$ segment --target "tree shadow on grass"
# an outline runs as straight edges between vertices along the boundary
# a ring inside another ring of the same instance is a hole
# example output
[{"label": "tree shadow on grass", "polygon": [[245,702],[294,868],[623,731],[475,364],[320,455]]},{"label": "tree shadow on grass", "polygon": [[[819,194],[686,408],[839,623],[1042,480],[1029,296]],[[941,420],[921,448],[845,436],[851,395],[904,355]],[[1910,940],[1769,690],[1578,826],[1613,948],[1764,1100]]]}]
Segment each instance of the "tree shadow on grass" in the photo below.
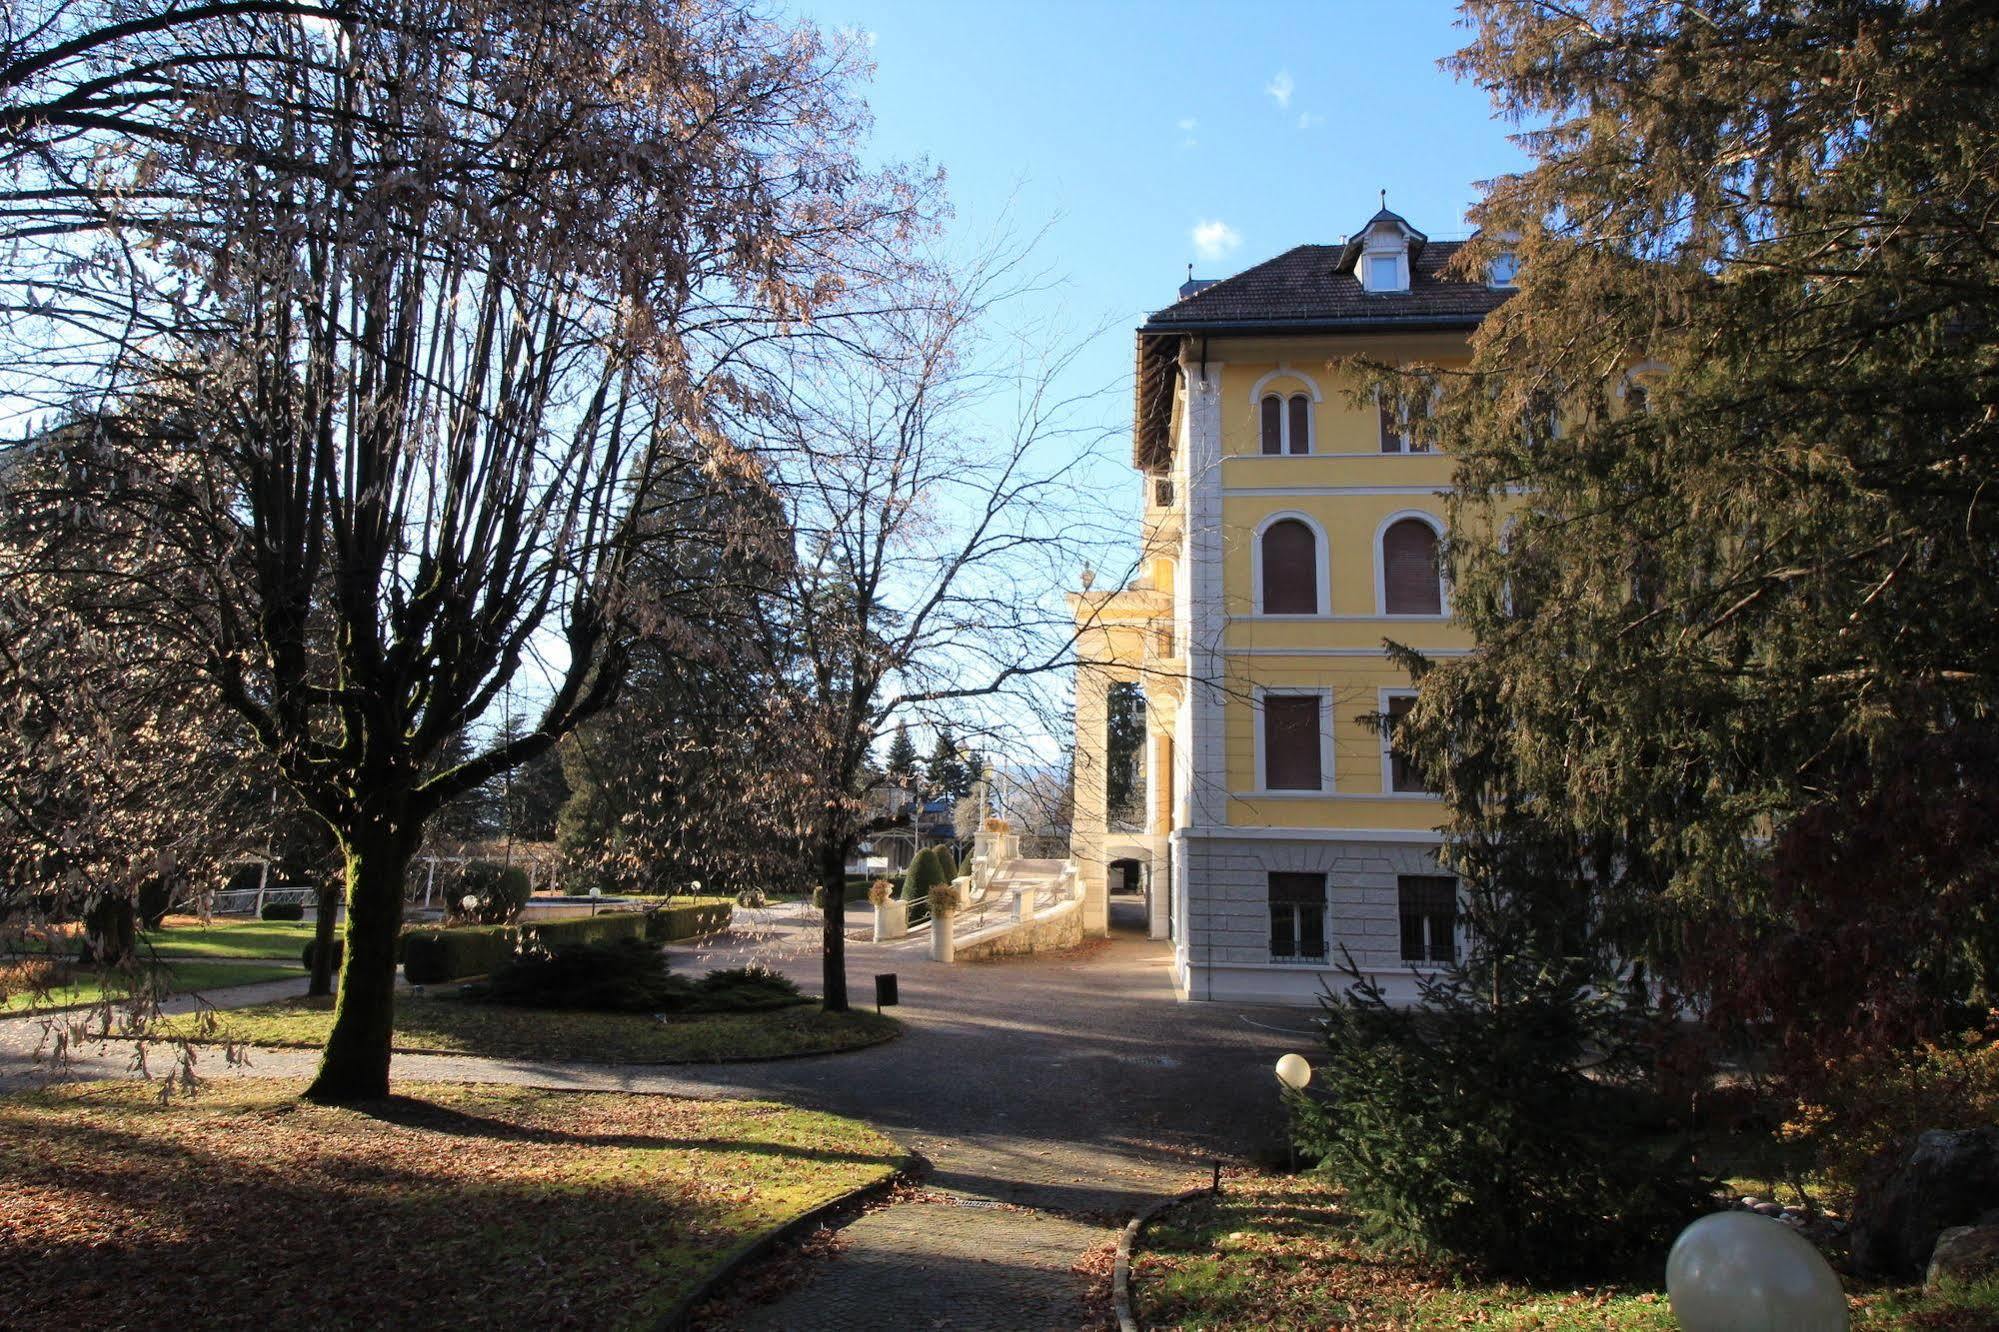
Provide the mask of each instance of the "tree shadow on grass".
[{"label": "tree shadow on grass", "polygon": [[440,1134],[502,1141],[587,1148],[660,1149],[707,1149],[833,1163],[894,1165],[901,1159],[896,1155],[802,1147],[776,1142],[738,1139],[677,1137],[645,1134],[583,1133],[534,1125],[519,1124],[416,1098],[393,1095],[385,1099],[356,1104],[347,1108],[383,1123]]}]

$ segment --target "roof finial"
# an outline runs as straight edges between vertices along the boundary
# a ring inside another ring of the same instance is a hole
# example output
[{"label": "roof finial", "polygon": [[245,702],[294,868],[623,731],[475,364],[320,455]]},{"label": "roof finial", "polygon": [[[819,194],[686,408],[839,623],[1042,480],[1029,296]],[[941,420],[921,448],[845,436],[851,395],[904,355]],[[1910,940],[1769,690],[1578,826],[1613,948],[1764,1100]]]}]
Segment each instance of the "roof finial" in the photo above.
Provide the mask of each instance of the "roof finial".
[{"label": "roof finial", "polygon": [[1193,266],[1191,260],[1187,265],[1187,273],[1186,280],[1190,282],[1193,280]]},{"label": "roof finial", "polygon": [[1380,209],[1386,211],[1386,190],[1384,188],[1379,191],[1380,201]]}]

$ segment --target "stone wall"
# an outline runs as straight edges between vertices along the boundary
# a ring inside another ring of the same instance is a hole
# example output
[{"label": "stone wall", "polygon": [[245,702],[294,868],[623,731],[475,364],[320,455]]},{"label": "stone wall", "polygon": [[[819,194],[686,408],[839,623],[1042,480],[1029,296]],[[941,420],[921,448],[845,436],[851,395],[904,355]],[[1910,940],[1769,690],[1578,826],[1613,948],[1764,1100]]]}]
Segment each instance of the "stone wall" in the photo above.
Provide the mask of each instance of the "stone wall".
[{"label": "stone wall", "polygon": [[[1343,947],[1363,970],[1376,975],[1393,998],[1413,1000],[1417,988],[1400,952],[1398,876],[1440,874],[1432,846],[1303,838],[1232,838],[1217,836],[1184,839],[1186,900],[1185,971],[1182,987],[1188,998],[1314,1003],[1328,983],[1337,989],[1346,982],[1337,965]],[[1274,960],[1269,949],[1268,873],[1288,871],[1324,873],[1328,881],[1327,924],[1329,955],[1326,965]]]}]

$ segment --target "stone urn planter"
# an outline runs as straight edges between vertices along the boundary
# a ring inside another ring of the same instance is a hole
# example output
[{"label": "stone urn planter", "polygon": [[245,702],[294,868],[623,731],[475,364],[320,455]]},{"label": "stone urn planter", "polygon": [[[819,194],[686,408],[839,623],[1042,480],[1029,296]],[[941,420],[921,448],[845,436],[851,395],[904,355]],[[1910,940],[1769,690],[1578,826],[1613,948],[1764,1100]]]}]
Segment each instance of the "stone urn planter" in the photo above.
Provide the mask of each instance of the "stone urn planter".
[{"label": "stone urn planter", "polygon": [[879,943],[900,940],[908,935],[908,904],[904,901],[892,898],[884,901],[873,903],[873,941]]},{"label": "stone urn planter", "polygon": [[931,912],[931,940],[933,961],[952,963],[955,957],[954,919],[961,903],[960,892],[954,883],[932,886],[929,896],[929,905]]}]

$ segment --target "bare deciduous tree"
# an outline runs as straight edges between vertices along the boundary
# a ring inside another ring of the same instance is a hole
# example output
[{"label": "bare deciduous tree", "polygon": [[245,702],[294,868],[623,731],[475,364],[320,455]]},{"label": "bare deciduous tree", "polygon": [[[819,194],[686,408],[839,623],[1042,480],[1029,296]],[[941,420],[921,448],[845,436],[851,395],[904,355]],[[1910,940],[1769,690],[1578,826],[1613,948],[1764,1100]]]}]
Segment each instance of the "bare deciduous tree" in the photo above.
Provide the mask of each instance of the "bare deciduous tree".
[{"label": "bare deciduous tree", "polygon": [[[5,364],[17,402],[99,400],[134,428],[72,440],[63,478],[15,497],[30,512],[121,512],[92,568],[117,616],[99,627],[114,642],[152,634],[175,645],[190,688],[228,708],[302,802],[340,838],[346,865],[347,943],[334,1026],[310,1095],[332,1101],[381,1096],[388,1086],[393,959],[407,864],[436,808],[550,747],[613,697],[648,607],[627,582],[648,541],[643,517],[663,458],[706,454],[705,420],[757,406],[731,368],[741,349],[854,292],[923,218],[925,183],[861,170],[852,153],[864,116],[847,89],[858,68],[850,50],[720,0],[362,0],[321,21],[317,7],[159,2],[151,7],[48,2],[10,20],[0,119],[0,237],[16,302]],[[461,764],[432,772],[427,762],[539,661],[546,687],[539,718]],[[49,546],[11,545],[2,579],[49,577]],[[139,554],[164,551],[186,576],[168,585],[145,580]],[[64,114],[112,95],[118,115]]]}]

